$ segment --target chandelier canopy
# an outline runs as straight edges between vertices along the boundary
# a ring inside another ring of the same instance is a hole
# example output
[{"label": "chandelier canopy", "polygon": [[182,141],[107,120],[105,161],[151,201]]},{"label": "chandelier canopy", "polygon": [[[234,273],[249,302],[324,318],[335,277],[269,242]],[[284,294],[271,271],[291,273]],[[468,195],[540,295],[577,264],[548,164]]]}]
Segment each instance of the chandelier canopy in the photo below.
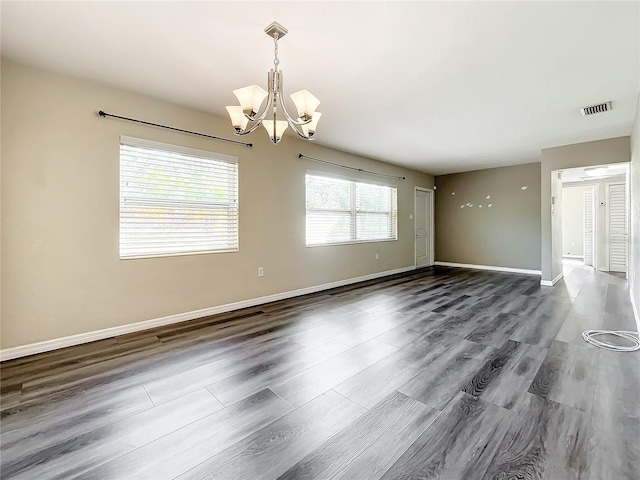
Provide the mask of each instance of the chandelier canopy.
[{"label": "chandelier canopy", "polygon": [[[264,31],[274,39],[274,68],[268,72],[268,92],[256,84],[233,91],[241,106],[226,106],[236,135],[245,135],[254,131],[261,123],[264,127],[274,145],[278,143],[289,125],[301,137],[307,140],[313,140],[318,122],[322,114],[315,110],[321,102],[307,90],[301,90],[290,95],[297,111],[297,120],[288,113],[284,103],[283,92],[283,72],[277,68],[279,64],[278,53],[278,40],[288,33],[286,28],[274,21]],[[278,109],[280,109],[286,120],[278,120]]]}]

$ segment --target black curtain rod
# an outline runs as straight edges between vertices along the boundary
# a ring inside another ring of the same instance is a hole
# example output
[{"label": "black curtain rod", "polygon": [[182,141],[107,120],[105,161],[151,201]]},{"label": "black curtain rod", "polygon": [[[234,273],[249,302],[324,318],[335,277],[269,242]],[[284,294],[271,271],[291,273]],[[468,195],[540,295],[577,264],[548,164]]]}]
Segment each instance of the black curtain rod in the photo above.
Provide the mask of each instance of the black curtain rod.
[{"label": "black curtain rod", "polygon": [[107,113],[101,110],[98,112],[100,117],[110,117],[132,122],[166,129],[179,132],[226,142],[241,145],[248,147],[253,147],[253,143],[247,143],[235,140],[223,138],[201,133],[191,131],[173,127],[163,125],[130,118]]},{"label": "black curtain rod", "polygon": [[383,177],[395,178],[401,180],[406,180],[406,176],[398,176],[380,173],[370,171],[354,167],[339,164],[320,159],[308,156],[300,153],[297,158],[306,158],[315,161],[331,165],[342,168],[353,170],[360,172]]}]

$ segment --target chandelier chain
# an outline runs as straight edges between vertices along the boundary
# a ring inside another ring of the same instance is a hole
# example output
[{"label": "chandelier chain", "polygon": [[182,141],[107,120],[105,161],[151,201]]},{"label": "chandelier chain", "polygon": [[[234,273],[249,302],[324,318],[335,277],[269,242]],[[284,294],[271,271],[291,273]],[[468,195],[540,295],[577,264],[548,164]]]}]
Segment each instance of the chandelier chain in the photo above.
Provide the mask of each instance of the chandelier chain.
[{"label": "chandelier chain", "polygon": [[275,33],[273,37],[274,39],[274,54],[275,52],[274,63],[275,71],[278,72],[278,66],[280,62],[278,56],[278,37],[279,37],[278,33]]}]

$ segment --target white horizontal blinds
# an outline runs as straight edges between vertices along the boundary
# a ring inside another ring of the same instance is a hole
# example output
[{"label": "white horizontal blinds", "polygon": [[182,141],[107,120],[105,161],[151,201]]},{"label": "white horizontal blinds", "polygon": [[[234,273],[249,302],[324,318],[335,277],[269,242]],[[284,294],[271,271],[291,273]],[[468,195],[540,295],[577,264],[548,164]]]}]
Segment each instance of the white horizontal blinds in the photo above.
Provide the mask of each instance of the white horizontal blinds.
[{"label": "white horizontal blinds", "polygon": [[361,241],[388,240],[397,238],[397,189],[393,187],[318,175],[306,174],[306,245],[315,245],[360,242]]},{"label": "white horizontal blinds", "polygon": [[167,255],[216,251],[232,251],[238,249],[238,170],[236,162],[215,158],[215,154],[164,145],[127,138],[120,142],[120,258]]},{"label": "white horizontal blinds", "polygon": [[352,225],[353,203],[350,181],[328,177],[317,176],[306,174],[306,241],[307,245],[312,245],[349,242],[353,238]]},{"label": "white horizontal blinds", "polygon": [[396,231],[397,225],[397,210],[396,189],[386,186],[362,183],[355,183],[357,211],[356,216],[356,240],[390,239],[396,239],[397,235]]}]

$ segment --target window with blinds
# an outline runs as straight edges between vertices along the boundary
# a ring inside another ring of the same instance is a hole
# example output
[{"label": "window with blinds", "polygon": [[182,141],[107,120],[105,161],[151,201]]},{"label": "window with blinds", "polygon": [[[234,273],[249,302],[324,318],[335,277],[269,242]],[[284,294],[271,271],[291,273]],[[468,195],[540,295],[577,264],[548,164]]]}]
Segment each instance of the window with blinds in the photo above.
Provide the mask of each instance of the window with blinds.
[{"label": "window with blinds", "polygon": [[120,143],[120,258],[178,255],[196,253],[238,251],[238,171],[237,158],[215,153],[122,136]]},{"label": "window with blinds", "polygon": [[397,240],[397,188],[392,186],[354,181],[346,179],[313,174],[306,174],[306,246],[390,240]]}]

